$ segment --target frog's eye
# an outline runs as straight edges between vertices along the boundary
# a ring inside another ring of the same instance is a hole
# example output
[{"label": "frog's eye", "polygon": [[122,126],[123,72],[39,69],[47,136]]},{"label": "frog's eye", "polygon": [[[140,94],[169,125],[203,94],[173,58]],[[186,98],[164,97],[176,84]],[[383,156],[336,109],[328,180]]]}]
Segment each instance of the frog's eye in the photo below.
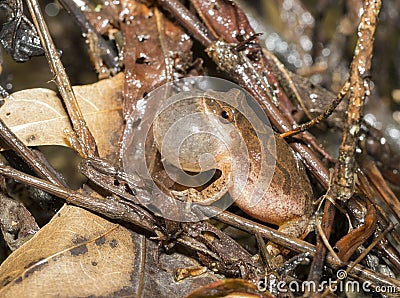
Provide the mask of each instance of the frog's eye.
[{"label": "frog's eye", "polygon": [[233,111],[229,108],[227,107],[223,107],[220,114],[222,118],[228,121],[228,122],[232,122],[234,119],[234,115]]}]

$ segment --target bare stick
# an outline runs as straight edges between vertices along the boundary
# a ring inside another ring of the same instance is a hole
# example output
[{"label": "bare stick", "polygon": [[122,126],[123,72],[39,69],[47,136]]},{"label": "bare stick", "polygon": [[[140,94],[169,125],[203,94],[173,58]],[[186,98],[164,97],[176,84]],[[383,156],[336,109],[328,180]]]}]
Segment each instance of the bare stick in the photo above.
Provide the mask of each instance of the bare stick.
[{"label": "bare stick", "polygon": [[182,3],[177,0],[158,0],[159,5],[164,9],[172,13],[175,18],[186,28],[187,28],[192,35],[204,45],[206,46],[210,45],[214,40],[215,42],[215,37],[211,33],[199,20],[199,19],[192,14],[187,9]]},{"label": "bare stick", "polygon": [[[259,233],[263,237],[280,245],[287,247],[297,252],[310,253],[311,256],[315,256],[316,252],[316,247],[310,243],[294,238],[292,238],[280,232],[250,220],[237,216],[225,211],[220,213],[216,212],[216,210],[210,211],[213,209],[209,207],[210,215],[214,213],[216,219],[224,223],[253,234]],[[351,262],[347,265],[352,267],[352,268],[348,275],[361,280],[368,280],[375,284],[370,286],[373,287],[377,285],[396,286],[400,286],[400,281],[380,274],[361,265],[356,265],[353,267],[354,263]],[[326,262],[331,267],[335,269],[341,268],[345,265],[339,260],[328,254]],[[206,212],[206,207],[201,210]]]},{"label": "bare stick", "polygon": [[49,64],[51,72],[54,76],[54,80],[64,101],[66,107],[75,133],[79,142],[80,148],[76,148],[83,158],[94,156],[98,156],[96,143],[83,117],[71,85],[67,74],[63,66],[56,48],[53,42],[42,14],[37,0],[26,0],[34,23],[37,30]]},{"label": "bare stick", "polygon": [[315,125],[319,124],[319,123],[327,118],[333,113],[336,108],[341,102],[349,90],[350,85],[348,81],[344,84],[344,85],[342,89],[338,94],[336,98],[332,101],[328,108],[321,114],[307,122],[300,125],[298,127],[284,133],[280,134],[280,138],[284,138],[295,135],[306,130],[307,130]]},{"label": "bare stick", "polygon": [[[328,205],[325,209],[329,208],[334,209],[330,202],[337,199],[342,200],[349,200],[353,194],[355,186],[354,176],[355,174],[355,152],[359,128],[360,128],[361,116],[364,100],[368,92],[368,84],[365,75],[370,70],[372,54],[374,33],[377,18],[381,4],[381,0],[364,0],[364,10],[359,27],[358,34],[358,39],[351,66],[350,81],[350,101],[348,107],[347,119],[344,126],[342,142],[340,148],[338,161],[334,170],[332,180],[325,196]],[[322,272],[323,260],[325,259],[326,249],[320,244],[321,238],[320,234],[317,240],[319,249],[312,263],[309,278],[318,284],[320,277],[319,272]],[[332,217],[329,213],[325,213],[322,221],[326,228],[324,232],[328,240],[330,235],[329,223]]]},{"label": "bare stick", "polygon": [[347,112],[347,118],[344,126],[342,140],[339,151],[339,157],[334,170],[332,185],[328,191],[327,196],[345,201],[351,197],[354,191],[355,179],[355,152],[365,98],[369,95],[369,86],[368,75],[370,71],[372,57],[374,36],[376,28],[377,19],[381,5],[381,0],[364,0],[363,12],[358,30],[358,38],[350,71],[350,91],[349,102]]},{"label": "bare stick", "polygon": [[66,186],[64,181],[63,181],[55,174],[54,169],[49,169],[38,157],[31,149],[24,145],[22,141],[8,128],[4,122],[0,118],[0,136],[7,144],[11,148],[27,163],[38,176],[49,181],[54,184]]},{"label": "bare stick", "polygon": [[90,32],[94,34],[96,37],[97,42],[96,46],[101,49],[101,53],[102,53],[101,57],[104,61],[108,68],[110,68],[113,73],[115,73],[119,70],[118,59],[118,55],[113,47],[109,44],[106,41],[99,32],[97,32],[93,26],[87,19],[81,8],[74,1],[70,0],[61,0],[59,1],[65,10],[71,15],[82,31],[82,32],[86,34]]},{"label": "bare stick", "polygon": [[81,207],[101,214],[109,218],[121,220],[132,223],[149,231],[160,232],[162,229],[158,227],[155,219],[152,215],[133,204],[111,197],[105,198],[98,196],[90,196],[77,191],[73,191],[60,185],[56,185],[51,183],[26,174],[4,165],[0,163],[0,174],[13,179],[19,182],[34,186],[56,196],[64,199],[68,202]]}]

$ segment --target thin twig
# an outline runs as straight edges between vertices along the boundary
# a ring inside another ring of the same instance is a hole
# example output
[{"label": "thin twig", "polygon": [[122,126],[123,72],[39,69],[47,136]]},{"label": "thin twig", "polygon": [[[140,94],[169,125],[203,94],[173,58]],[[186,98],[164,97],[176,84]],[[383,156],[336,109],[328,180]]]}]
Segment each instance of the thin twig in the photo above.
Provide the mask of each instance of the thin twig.
[{"label": "thin twig", "polygon": [[210,45],[214,40],[215,42],[215,37],[211,33],[199,20],[199,19],[192,14],[187,9],[180,1],[176,0],[158,0],[159,5],[164,9],[172,13],[178,22],[182,24],[185,28],[189,30],[192,35],[201,43],[206,46]]},{"label": "thin twig", "polygon": [[9,147],[15,151],[32,169],[38,176],[49,181],[54,184],[59,185],[66,186],[65,182],[61,179],[55,175],[54,170],[48,168],[48,166],[43,163],[33,151],[29,148],[8,128],[4,122],[0,118],[0,135],[1,139],[5,141]]},{"label": "thin twig", "polygon": [[[394,227],[393,225],[390,225],[375,240],[363,251],[351,265],[346,268],[346,274],[348,274],[356,265],[360,263],[373,248],[377,245],[379,241],[381,241],[387,233],[391,231]],[[331,292],[331,288],[327,287],[325,291],[322,293],[321,297],[325,297]],[[334,283],[335,285],[339,281],[338,277]]]},{"label": "thin twig", "polygon": [[90,32],[96,35],[97,44],[96,46],[100,49],[102,54],[101,57],[104,61],[108,68],[110,68],[113,73],[116,73],[119,69],[118,59],[118,55],[113,47],[109,44],[106,41],[95,29],[91,23],[87,19],[81,8],[77,6],[76,2],[69,0],[61,0],[59,1],[65,10],[70,14],[81,29],[82,32],[86,34]]},{"label": "thin twig", "polygon": [[359,163],[364,172],[367,173],[367,177],[369,181],[372,185],[376,192],[380,194],[380,196],[383,200],[384,204],[391,210],[393,215],[400,224],[400,206],[398,202],[398,198],[396,196],[387,184],[382,175],[377,167],[375,162],[366,158],[360,158]]},{"label": "thin twig", "polygon": [[[212,208],[208,208],[209,212],[209,215],[213,215],[215,219],[249,233],[254,234],[258,233],[267,239],[270,240],[279,245],[289,248],[294,251],[304,253],[310,253],[310,256],[315,256],[316,250],[315,246],[307,242],[294,238],[292,238],[278,231],[255,222],[225,211],[220,213],[216,210],[212,211]],[[360,265],[356,265],[349,273],[351,277],[363,280],[370,280],[374,285],[400,286],[400,281],[394,279],[380,274]],[[327,265],[335,269],[345,266],[341,261],[328,254],[326,261]],[[207,207],[201,210],[206,214]],[[347,266],[352,266],[354,262],[350,262]]]},{"label": "thin twig", "polygon": [[365,98],[369,95],[369,82],[368,77],[370,70],[372,57],[374,36],[376,28],[377,20],[381,5],[381,0],[364,0],[363,12],[358,30],[358,38],[351,65],[350,76],[350,91],[349,102],[347,110],[347,116],[343,131],[342,141],[339,150],[339,157],[334,170],[332,185],[327,195],[330,197],[344,201],[348,200],[352,196],[355,186],[355,154]]},{"label": "thin twig", "polygon": [[294,129],[291,130],[280,134],[280,137],[284,138],[288,137],[293,136],[301,132],[305,131],[314,126],[318,124],[327,118],[333,113],[336,108],[342,101],[345,96],[349,90],[350,85],[348,81],[344,84],[344,85],[342,89],[338,94],[336,98],[332,101],[328,108],[322,113],[316,117],[313,118],[309,121],[300,125]]},{"label": "thin twig", "polygon": [[109,218],[113,219],[122,220],[133,224],[143,228],[151,232],[161,231],[161,228],[157,228],[156,219],[146,211],[142,212],[141,208],[127,202],[110,197],[106,198],[90,196],[77,191],[73,191],[65,187],[42,180],[11,168],[0,163],[0,174],[13,179],[19,182],[34,186],[56,196],[64,199],[68,202],[80,207],[99,213]]},{"label": "thin twig", "polygon": [[[341,200],[349,200],[353,194],[355,186],[354,182],[355,168],[355,152],[357,141],[358,132],[360,127],[361,116],[364,100],[368,90],[368,83],[365,79],[365,73],[369,73],[371,63],[373,44],[373,38],[375,30],[376,20],[380,7],[380,0],[366,0],[364,3],[364,12],[361,19],[358,35],[359,36],[354,54],[353,61],[351,65],[350,88],[350,100],[348,108],[347,120],[344,126],[342,142],[339,153],[339,158],[334,171],[332,180],[325,196],[328,205],[324,208],[334,209],[331,203],[338,199]],[[309,278],[318,283],[320,279],[318,273],[322,272],[322,267],[326,252],[326,248],[319,244],[317,256],[313,261]],[[331,212],[324,214],[322,221],[325,228],[325,237],[329,239],[331,230],[329,227],[332,223],[332,217]],[[322,240],[319,235],[318,242]]]},{"label": "thin twig", "polygon": [[51,72],[54,76],[54,80],[63,99],[75,133],[79,142],[80,148],[76,148],[83,158],[95,156],[98,156],[97,147],[94,139],[85,121],[75,96],[67,74],[63,66],[56,48],[54,44],[42,14],[37,0],[26,0],[34,23],[37,30],[49,64]]}]

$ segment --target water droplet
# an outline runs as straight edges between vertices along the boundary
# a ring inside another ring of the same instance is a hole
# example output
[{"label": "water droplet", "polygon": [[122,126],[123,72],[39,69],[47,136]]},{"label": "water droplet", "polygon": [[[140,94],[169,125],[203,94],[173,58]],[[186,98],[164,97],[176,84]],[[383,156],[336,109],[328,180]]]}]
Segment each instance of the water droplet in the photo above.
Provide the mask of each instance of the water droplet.
[{"label": "water droplet", "polygon": [[365,115],[364,118],[365,121],[372,126],[375,126],[375,124],[377,121],[376,117],[375,116],[375,115],[369,113]]},{"label": "water droplet", "polygon": [[308,12],[306,12],[302,14],[301,18],[302,22],[306,25],[312,25],[314,23],[314,19],[310,13]]},{"label": "water droplet", "polygon": [[53,17],[57,16],[60,10],[60,6],[55,3],[50,3],[45,6],[45,11],[48,16]]},{"label": "water droplet", "polygon": [[148,35],[138,35],[137,37],[138,41],[142,42],[148,39],[149,39],[150,36]]},{"label": "water droplet", "polygon": [[293,0],[285,0],[282,5],[283,9],[288,10],[292,9],[293,5]]},{"label": "water droplet", "polygon": [[400,137],[400,130],[399,130],[395,127],[392,125],[391,125],[387,128],[389,136],[393,138],[394,139],[399,139]]},{"label": "water droplet", "polygon": [[313,44],[309,38],[307,38],[309,37],[304,35],[300,37],[300,43],[302,47],[305,51],[310,51],[312,49],[313,45]]},{"label": "water droplet", "polygon": [[324,57],[328,57],[330,54],[331,53],[329,48],[325,48],[322,50],[322,54]]},{"label": "water droplet", "polygon": [[311,101],[315,103],[318,99],[318,95],[314,93],[311,93],[309,96],[311,100]]}]

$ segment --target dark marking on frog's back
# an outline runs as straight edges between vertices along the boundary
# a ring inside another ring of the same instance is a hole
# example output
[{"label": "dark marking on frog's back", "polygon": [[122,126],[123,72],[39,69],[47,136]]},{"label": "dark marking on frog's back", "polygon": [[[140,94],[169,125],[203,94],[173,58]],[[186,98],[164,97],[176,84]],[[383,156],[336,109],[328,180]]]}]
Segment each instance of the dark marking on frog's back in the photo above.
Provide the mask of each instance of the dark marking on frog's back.
[{"label": "dark marking on frog's back", "polygon": [[288,156],[293,156],[290,154],[291,148],[282,140],[276,138],[276,166],[275,171],[279,171],[281,173],[274,173],[273,180],[281,178],[282,181],[277,181],[281,187],[283,195],[284,194],[290,197],[292,188],[296,181],[291,181],[296,178],[291,176],[297,176],[286,169],[289,168],[293,169],[293,167],[287,167],[287,163],[293,163],[293,158],[291,159],[285,158]]},{"label": "dark marking on frog's back", "polygon": [[[278,162],[277,161],[274,175],[272,179],[272,183],[276,184],[278,182],[281,187],[282,193],[285,195],[290,196],[291,194],[292,183],[291,182],[291,174],[284,168],[280,162]],[[283,181],[273,181],[278,179]],[[281,172],[278,175],[277,171]]]}]

